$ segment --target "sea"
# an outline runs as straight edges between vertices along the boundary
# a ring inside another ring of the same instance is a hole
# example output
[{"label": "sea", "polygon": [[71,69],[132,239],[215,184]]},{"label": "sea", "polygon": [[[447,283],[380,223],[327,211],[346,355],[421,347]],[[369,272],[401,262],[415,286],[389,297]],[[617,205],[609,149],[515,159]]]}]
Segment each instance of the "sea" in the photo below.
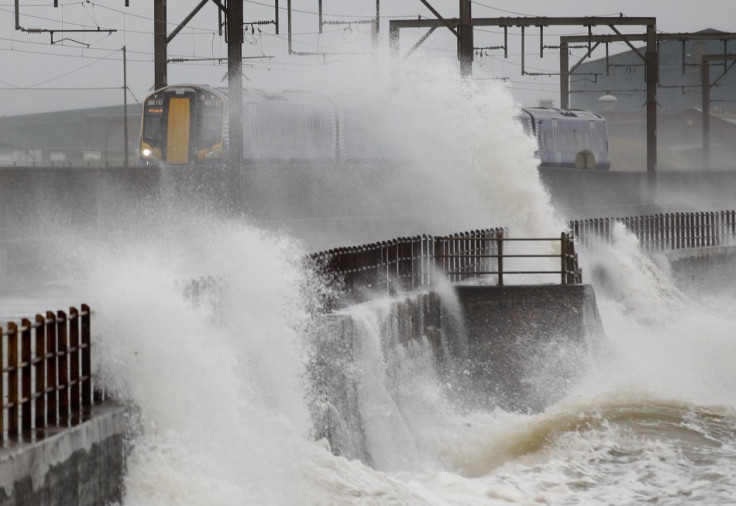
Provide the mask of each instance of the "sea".
[{"label": "sea", "polygon": [[[172,201],[164,217],[85,233],[55,253],[64,257],[64,276],[0,299],[0,311],[7,317],[83,302],[92,305],[96,379],[109,396],[130,406],[124,506],[364,505],[629,505],[736,504],[736,289],[726,283],[713,287],[675,281],[666,257],[645,255],[633,234],[619,226],[612,242],[579,251],[585,282],[593,284],[604,332],[581,343],[583,361],[578,376],[540,412],[516,412],[469,403],[435,362],[431,345],[425,338],[408,347],[387,341],[382,332],[389,302],[384,299],[344,309],[360,330],[360,346],[349,366],[359,380],[353,402],[364,422],[359,429],[371,462],[336,454],[329,441],[315,437],[310,411],[309,363],[314,359],[313,339],[321,321],[320,302],[333,287],[304,268],[303,256],[322,245],[309,244],[309,229],[294,235],[249,218],[209,215]],[[517,107],[501,83],[480,87],[432,73],[380,96],[392,105],[394,129],[405,133],[407,151],[419,153],[410,168],[417,173],[417,192],[442,190],[449,203],[440,215],[428,200],[426,230],[398,230],[386,221],[383,240],[410,233],[461,231],[479,226],[506,226],[515,236],[559,235],[565,216],[558,216],[537,175],[533,144],[512,119]],[[203,275],[226,280],[216,298],[195,304],[183,294],[182,283]],[[333,239],[335,245],[351,245],[354,238],[349,229]],[[362,189],[380,202],[381,183]]]}]

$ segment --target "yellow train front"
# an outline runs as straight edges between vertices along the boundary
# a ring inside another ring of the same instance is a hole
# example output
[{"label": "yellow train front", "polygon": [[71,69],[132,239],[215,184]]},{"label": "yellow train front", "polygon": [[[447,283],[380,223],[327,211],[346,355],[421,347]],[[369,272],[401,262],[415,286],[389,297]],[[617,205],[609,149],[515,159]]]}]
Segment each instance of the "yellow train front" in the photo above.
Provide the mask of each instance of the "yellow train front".
[{"label": "yellow train front", "polygon": [[205,86],[193,85],[177,85],[165,87],[155,91],[145,99],[142,118],[139,159],[141,165],[185,165],[224,162],[227,151],[227,133],[226,129],[227,97],[222,91]]}]

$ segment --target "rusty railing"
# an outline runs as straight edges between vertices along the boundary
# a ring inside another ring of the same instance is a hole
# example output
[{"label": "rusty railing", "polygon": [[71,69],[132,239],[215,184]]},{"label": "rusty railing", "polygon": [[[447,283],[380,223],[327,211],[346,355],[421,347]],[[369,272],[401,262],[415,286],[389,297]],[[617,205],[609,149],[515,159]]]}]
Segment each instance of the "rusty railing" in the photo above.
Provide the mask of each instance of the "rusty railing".
[{"label": "rusty railing", "polygon": [[611,242],[614,224],[620,222],[637,237],[643,250],[651,252],[725,245],[736,236],[736,211],[677,213],[672,213],[620,218],[609,218],[578,220],[570,222],[569,227],[581,245],[588,246],[596,240]]},{"label": "rusty railing", "polygon": [[[445,236],[421,236],[402,238],[359,246],[340,248],[311,254],[309,260],[313,267],[324,275],[343,292],[341,303],[350,303],[364,300],[377,293],[393,293],[400,290],[410,290],[433,285],[439,273],[452,282],[458,282],[477,277],[494,274],[498,275],[498,284],[504,284],[504,274],[558,274],[562,284],[582,282],[573,239],[569,233],[563,233],[559,238],[547,239],[519,239],[506,237],[502,227],[471,231]],[[513,257],[553,257],[560,258],[560,270],[525,270],[509,271],[504,268],[504,259]],[[503,244],[510,241],[560,241],[560,254],[505,254]]]},{"label": "rusty railing", "polygon": [[81,421],[88,414],[93,402],[91,359],[90,308],[83,304],[80,311],[72,307],[68,314],[63,311],[47,312],[45,317],[39,314],[32,323],[29,319],[22,319],[20,326],[11,321],[5,330],[0,327],[0,441],[26,436],[35,429],[69,425]]}]

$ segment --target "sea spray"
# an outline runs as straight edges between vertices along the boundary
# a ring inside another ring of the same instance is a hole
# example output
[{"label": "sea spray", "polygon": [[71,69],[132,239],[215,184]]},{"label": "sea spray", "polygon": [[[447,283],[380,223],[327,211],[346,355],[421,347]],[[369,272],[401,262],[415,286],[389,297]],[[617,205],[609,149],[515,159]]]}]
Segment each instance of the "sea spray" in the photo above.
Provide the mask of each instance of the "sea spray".
[{"label": "sea spray", "polygon": [[450,230],[472,227],[507,226],[520,236],[558,235],[563,227],[551,208],[549,197],[539,178],[537,169],[538,161],[533,156],[536,142],[525,135],[520,124],[514,120],[519,111],[508,93],[498,84],[483,85],[464,83],[453,73],[411,67],[403,76],[397,90],[389,98],[393,113],[385,125],[394,133],[393,138],[402,143],[409,165],[408,170],[418,178],[419,188],[442,188],[442,200],[438,209],[445,214],[438,217],[433,209],[436,204],[426,206],[428,222],[433,224],[445,221]]},{"label": "sea spray", "polygon": [[[307,275],[299,267],[305,249],[289,238],[248,225],[190,216],[173,205],[166,213],[167,222],[140,233],[132,223],[126,228],[137,233],[92,245],[83,257],[88,289],[85,293],[96,309],[95,335],[100,352],[98,366],[105,388],[137,408],[140,430],[133,442],[126,482],[128,504],[389,504],[484,503],[473,484],[459,477],[449,450],[461,451],[474,441],[469,432],[481,439],[493,438],[504,413],[474,413],[457,401],[457,386],[436,367],[436,350],[427,337],[399,345],[395,315],[385,307],[374,314],[355,313],[363,340],[353,360],[343,363],[360,382],[354,406],[368,422],[360,428],[369,460],[377,470],[331,454],[323,437],[313,443],[315,432],[309,416],[309,358],[310,303],[299,290]],[[407,136],[401,144],[415,158],[398,178],[413,190],[407,203],[422,219],[417,222],[417,233],[506,225],[524,235],[560,233],[536,173],[532,144],[513,121],[514,105],[500,89],[480,90],[472,96],[456,89],[456,79],[429,79],[414,101],[397,96],[401,121],[391,130]],[[205,275],[224,277],[221,313],[215,320],[205,306],[193,307],[181,294],[181,280]],[[359,192],[374,198],[397,181],[389,178]],[[528,419],[518,414],[514,423]]]},{"label": "sea spray", "polygon": [[658,312],[669,309],[676,308],[682,299],[682,295],[667,272],[667,267],[663,258],[659,266],[651,256],[642,250],[635,234],[630,231],[619,221],[613,225],[610,244],[602,241],[594,241],[591,249],[581,254],[584,270],[591,273],[592,279],[601,295],[621,303],[625,312],[631,313],[635,318],[644,319],[655,317]]},{"label": "sea spray", "polygon": [[[301,247],[286,238],[268,234],[249,226],[221,223],[216,227],[200,228],[199,241],[130,244],[128,249],[98,253],[90,268],[88,287],[97,304],[96,349],[104,386],[115,396],[134,405],[139,414],[140,436],[133,441],[126,484],[126,504],[242,504],[249,501],[264,504],[296,503],[306,485],[299,483],[311,426],[302,384],[304,349],[300,333],[307,317],[298,289],[306,274],[300,269]],[[180,280],[196,266],[198,271],[219,272],[225,280],[221,323],[215,324],[205,308],[193,308],[181,292]]]}]

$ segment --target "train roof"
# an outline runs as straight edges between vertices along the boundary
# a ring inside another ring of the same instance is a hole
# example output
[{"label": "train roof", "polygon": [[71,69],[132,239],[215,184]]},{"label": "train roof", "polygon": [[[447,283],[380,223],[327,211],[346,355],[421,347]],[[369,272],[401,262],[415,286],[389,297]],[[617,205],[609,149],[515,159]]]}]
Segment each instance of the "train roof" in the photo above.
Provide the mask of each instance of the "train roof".
[{"label": "train roof", "polygon": [[567,109],[565,110],[556,108],[536,107],[529,107],[521,109],[530,116],[535,119],[569,118],[577,118],[585,120],[593,120],[604,119],[602,116],[594,112],[577,109]]},{"label": "train roof", "polygon": [[[243,88],[243,103],[248,104],[271,103],[288,103],[316,106],[332,110],[337,106],[335,101],[326,96],[316,92],[297,90],[268,91],[256,88]],[[199,91],[204,91],[216,94],[226,99],[228,96],[228,89],[225,87],[213,87],[208,85],[184,83],[179,83],[166,86],[152,92],[147,98],[157,94],[162,93],[176,89],[187,89]]]},{"label": "train roof", "polygon": [[168,85],[151,92],[146,98],[152,97],[157,94],[176,89],[187,89],[199,91],[205,91],[217,95],[224,97],[228,96],[225,89],[217,88],[208,85],[185,83],[179,83],[177,84]]}]

